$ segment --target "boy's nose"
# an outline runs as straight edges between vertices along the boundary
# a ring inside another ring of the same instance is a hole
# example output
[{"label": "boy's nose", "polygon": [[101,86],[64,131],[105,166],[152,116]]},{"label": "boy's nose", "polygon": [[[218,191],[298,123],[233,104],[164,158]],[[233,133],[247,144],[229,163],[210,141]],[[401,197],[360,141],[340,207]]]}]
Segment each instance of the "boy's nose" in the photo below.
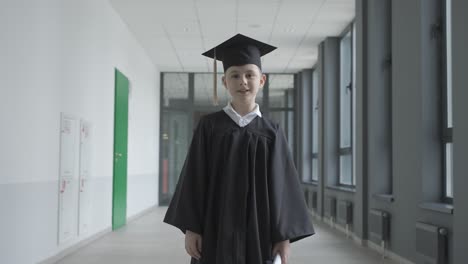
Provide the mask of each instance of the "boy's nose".
[{"label": "boy's nose", "polygon": [[241,84],[246,84],[247,82],[247,78],[244,76],[242,76],[241,79]]}]

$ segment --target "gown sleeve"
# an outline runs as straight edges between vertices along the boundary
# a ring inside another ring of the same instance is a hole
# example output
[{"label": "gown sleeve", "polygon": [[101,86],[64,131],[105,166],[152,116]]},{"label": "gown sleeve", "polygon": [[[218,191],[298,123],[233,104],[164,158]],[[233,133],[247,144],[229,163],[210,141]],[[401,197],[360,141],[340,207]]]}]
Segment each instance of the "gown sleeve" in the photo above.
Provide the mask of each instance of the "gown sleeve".
[{"label": "gown sleeve", "polygon": [[207,138],[209,138],[210,129],[206,120],[201,118],[194,133],[184,165],[181,171],[175,191],[163,221],[178,228],[184,233],[188,230],[200,234],[204,231],[202,226],[205,206],[204,195],[206,187],[207,161]]},{"label": "gown sleeve", "polygon": [[273,244],[280,241],[289,240],[293,242],[312,235],[315,233],[311,222],[309,216],[299,179],[287,141],[282,129],[278,127],[276,133],[272,149],[269,167],[270,175],[270,191],[271,225],[271,236]]}]

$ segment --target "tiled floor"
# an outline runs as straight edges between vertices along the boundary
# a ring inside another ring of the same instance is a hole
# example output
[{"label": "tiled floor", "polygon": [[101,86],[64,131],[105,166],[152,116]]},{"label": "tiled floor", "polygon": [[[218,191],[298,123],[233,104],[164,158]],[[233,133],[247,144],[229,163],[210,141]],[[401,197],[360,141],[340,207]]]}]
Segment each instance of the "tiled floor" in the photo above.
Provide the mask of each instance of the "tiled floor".
[{"label": "tiled floor", "polygon": [[[189,258],[184,249],[184,237],[180,231],[161,222],[167,207],[160,207],[137,219],[118,231],[110,233],[59,261],[60,264],[130,264],[167,264],[189,264]],[[383,261],[377,253],[369,249],[359,246],[347,238],[341,233],[330,228],[322,223],[315,222],[316,235],[297,242],[292,245],[290,264],[374,264],[379,263],[394,264],[397,263],[389,260]]]}]

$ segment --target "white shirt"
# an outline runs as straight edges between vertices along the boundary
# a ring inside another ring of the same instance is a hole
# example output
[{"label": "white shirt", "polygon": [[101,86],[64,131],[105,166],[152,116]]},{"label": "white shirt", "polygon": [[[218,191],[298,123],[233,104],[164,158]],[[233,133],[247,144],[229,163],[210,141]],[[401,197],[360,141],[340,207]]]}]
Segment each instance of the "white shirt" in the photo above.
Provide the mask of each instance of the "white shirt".
[{"label": "white shirt", "polygon": [[245,127],[246,126],[257,117],[257,116],[262,117],[258,104],[257,103],[254,109],[254,110],[244,116],[242,116],[237,113],[232,106],[230,102],[223,109],[228,116],[237,124],[241,127]]}]

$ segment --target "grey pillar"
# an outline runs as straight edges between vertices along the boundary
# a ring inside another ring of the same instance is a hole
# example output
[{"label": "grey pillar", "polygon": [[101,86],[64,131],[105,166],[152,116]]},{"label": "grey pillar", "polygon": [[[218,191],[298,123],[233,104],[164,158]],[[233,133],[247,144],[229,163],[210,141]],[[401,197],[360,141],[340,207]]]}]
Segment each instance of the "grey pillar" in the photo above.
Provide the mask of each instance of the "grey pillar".
[{"label": "grey pillar", "polygon": [[365,129],[367,121],[365,115],[367,107],[365,103],[365,92],[364,87],[366,87],[367,57],[367,17],[366,13],[367,5],[367,0],[356,0],[356,34],[355,38],[356,48],[356,77],[354,90],[355,96],[355,141],[353,146],[355,155],[354,173],[356,174],[356,188],[354,213],[354,234],[363,239],[367,239],[367,214],[368,210],[367,187],[368,183],[367,176],[367,168],[366,163],[367,159],[366,148],[367,131]]},{"label": "grey pillar", "polygon": [[468,22],[466,13],[468,9],[468,1],[464,0],[452,0],[452,24],[453,48],[452,52],[453,56],[453,110],[454,126],[453,131],[454,153],[454,158],[453,162],[454,168],[454,233],[454,264],[464,264],[468,259],[468,252],[467,248],[468,242],[468,179],[467,175],[468,171],[468,164],[467,160],[468,154],[468,122],[467,115],[468,105],[466,101],[468,97],[468,88],[467,90],[468,78],[467,69],[466,65],[468,61],[468,32],[467,28]]},{"label": "grey pillar", "polygon": [[322,93],[322,118],[323,116],[322,122],[323,132],[322,136],[323,142],[322,160],[323,168],[322,172],[325,180],[325,186],[335,186],[338,184],[339,166],[338,150],[339,150],[339,102],[340,59],[339,55],[340,45],[340,38],[336,37],[328,37],[324,42],[324,62],[322,75],[323,83],[321,87]]},{"label": "grey pillar", "polygon": [[312,69],[302,70],[300,80],[301,84],[299,85],[300,89],[298,96],[298,103],[299,111],[297,111],[298,115],[298,129],[300,132],[299,134],[297,147],[299,150],[299,159],[301,160],[300,173],[304,179],[308,180],[312,178],[311,160],[312,136],[311,138],[312,106],[311,97],[312,89]]}]

